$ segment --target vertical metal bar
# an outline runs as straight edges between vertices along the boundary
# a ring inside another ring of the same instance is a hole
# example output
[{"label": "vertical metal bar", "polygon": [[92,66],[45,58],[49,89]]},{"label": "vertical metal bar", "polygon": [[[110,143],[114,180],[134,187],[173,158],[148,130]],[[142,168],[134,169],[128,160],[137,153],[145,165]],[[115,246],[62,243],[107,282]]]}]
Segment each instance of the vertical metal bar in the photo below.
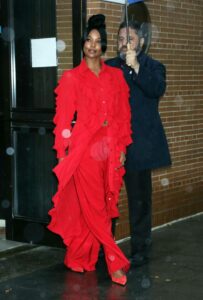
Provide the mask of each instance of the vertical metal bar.
[{"label": "vertical metal bar", "polygon": [[13,161],[12,166],[13,172],[12,176],[13,176],[12,180],[13,184],[13,201],[12,208],[13,216],[19,215],[18,214],[18,190],[17,179],[18,181],[17,172],[17,153],[18,149],[17,140],[17,132],[13,127],[12,130],[13,141],[12,145],[15,150],[15,154],[13,158]]},{"label": "vertical metal bar", "polygon": [[81,31],[82,36],[84,31],[84,30],[86,26],[87,12],[87,0],[82,0],[82,22],[81,26],[82,24]]},{"label": "vertical metal bar", "polygon": [[78,66],[81,61],[82,54],[81,53],[81,45],[82,27],[82,0],[72,0],[72,30],[73,48],[73,67]]},{"label": "vertical metal bar", "polygon": [[17,107],[16,90],[16,68],[15,49],[15,37],[14,18],[14,7],[13,0],[9,0],[9,29],[9,33],[10,51],[10,69],[11,83],[10,81],[11,87],[11,108],[15,108]]}]

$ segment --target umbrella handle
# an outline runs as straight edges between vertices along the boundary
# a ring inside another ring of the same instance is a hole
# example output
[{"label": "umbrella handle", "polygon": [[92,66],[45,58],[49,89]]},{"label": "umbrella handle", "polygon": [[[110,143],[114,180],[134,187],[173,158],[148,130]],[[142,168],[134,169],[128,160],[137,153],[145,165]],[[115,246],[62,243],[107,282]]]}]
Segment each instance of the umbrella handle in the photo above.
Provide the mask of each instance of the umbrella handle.
[{"label": "umbrella handle", "polygon": [[126,27],[127,41],[128,44],[129,42],[129,28],[128,13],[128,0],[125,0],[125,13]]}]

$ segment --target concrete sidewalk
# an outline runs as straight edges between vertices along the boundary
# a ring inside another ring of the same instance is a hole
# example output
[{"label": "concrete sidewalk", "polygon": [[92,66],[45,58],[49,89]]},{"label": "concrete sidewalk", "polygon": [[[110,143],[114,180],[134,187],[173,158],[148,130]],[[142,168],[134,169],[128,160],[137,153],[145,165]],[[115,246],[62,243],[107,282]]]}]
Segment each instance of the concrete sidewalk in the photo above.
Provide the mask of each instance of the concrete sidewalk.
[{"label": "concrete sidewalk", "polygon": [[[23,244],[18,245],[9,251],[5,251],[5,243],[12,245],[12,242],[0,240],[1,247],[0,256],[0,299],[35,300],[117,300],[203,300],[203,215],[199,215],[164,227],[153,231],[153,244],[152,257],[150,263],[136,269],[131,269],[128,275],[128,282],[125,287],[119,286],[112,283],[107,273],[104,261],[100,258],[96,271],[83,274],[76,274],[66,269],[63,264],[64,249],[41,246],[36,247],[31,245]],[[129,243],[125,242],[121,246],[126,253],[129,254]]]}]

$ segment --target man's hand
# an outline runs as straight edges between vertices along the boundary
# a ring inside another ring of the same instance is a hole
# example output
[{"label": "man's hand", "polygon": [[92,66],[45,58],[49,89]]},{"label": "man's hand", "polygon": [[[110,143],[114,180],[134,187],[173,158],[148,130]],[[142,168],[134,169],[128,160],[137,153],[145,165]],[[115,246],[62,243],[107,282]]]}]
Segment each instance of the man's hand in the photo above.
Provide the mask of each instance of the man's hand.
[{"label": "man's hand", "polygon": [[129,67],[133,68],[136,73],[138,74],[139,70],[139,66],[140,66],[138,61],[137,59],[137,55],[135,49],[131,49],[131,45],[129,42],[127,45],[126,59],[126,63]]}]

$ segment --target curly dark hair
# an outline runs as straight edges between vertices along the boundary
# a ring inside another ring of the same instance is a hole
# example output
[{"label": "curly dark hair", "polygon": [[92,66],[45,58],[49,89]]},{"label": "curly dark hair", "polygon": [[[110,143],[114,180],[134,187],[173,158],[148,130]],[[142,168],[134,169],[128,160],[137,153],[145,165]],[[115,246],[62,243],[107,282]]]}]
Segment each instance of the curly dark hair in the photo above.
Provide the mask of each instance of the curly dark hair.
[{"label": "curly dark hair", "polygon": [[[139,21],[129,20],[128,25],[128,27],[132,29],[137,33],[140,38],[143,37],[142,27],[142,23],[138,22]],[[121,23],[119,27],[118,32],[119,33],[121,29],[126,28],[127,26],[126,22],[125,21]]]}]

